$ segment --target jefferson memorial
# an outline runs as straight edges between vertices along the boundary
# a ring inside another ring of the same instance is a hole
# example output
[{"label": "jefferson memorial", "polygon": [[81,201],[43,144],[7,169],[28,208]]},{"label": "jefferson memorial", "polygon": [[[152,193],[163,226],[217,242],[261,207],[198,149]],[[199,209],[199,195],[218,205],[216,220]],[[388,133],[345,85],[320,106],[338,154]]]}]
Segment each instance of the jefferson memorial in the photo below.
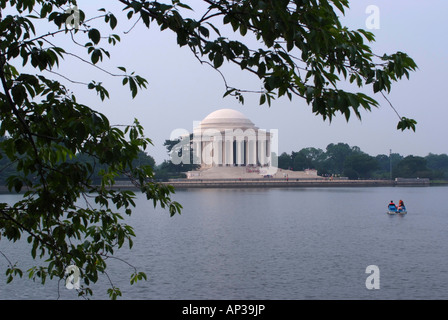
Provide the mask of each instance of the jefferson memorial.
[{"label": "jefferson memorial", "polygon": [[241,112],[230,109],[221,109],[211,113],[202,120],[193,132],[193,151],[196,159],[200,159],[200,163],[203,168],[207,167],[259,166],[269,166],[271,163],[271,144],[272,134],[258,128],[246,117]]},{"label": "jefferson memorial", "polygon": [[316,170],[296,171],[277,169],[278,139],[277,129],[268,131],[260,129],[240,111],[229,109],[219,109],[209,114],[193,128],[193,138],[191,142],[193,157],[193,163],[200,164],[200,169],[186,173],[188,179],[249,179],[269,177],[276,178],[313,178],[318,176]]}]

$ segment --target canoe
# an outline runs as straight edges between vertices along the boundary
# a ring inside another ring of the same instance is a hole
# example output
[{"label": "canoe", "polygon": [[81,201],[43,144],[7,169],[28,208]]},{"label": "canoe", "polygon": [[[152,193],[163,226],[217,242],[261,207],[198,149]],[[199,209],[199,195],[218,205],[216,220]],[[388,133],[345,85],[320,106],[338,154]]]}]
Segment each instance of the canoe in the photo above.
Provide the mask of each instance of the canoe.
[{"label": "canoe", "polygon": [[396,214],[407,214],[407,212],[406,208],[402,209],[395,209],[389,208],[387,213],[391,215]]}]

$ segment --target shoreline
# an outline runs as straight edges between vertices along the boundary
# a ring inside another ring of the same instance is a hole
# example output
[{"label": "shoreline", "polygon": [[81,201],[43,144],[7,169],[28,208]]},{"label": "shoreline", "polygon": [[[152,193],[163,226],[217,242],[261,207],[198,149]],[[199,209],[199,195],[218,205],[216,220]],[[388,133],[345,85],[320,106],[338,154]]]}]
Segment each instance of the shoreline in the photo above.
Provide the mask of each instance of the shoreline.
[{"label": "shoreline", "polygon": [[382,187],[387,186],[391,187],[400,186],[431,186],[429,180],[421,179],[410,181],[372,180],[328,180],[318,179],[314,180],[288,179],[269,179],[264,180],[258,179],[254,180],[234,179],[218,179],[214,180],[210,179],[204,179],[202,180],[196,179],[194,180],[170,181],[164,183],[171,185],[176,189],[197,188],[286,188],[309,187]]},{"label": "shoreline", "polygon": [[[402,186],[415,187],[448,186],[448,181],[434,181],[432,182],[428,179],[407,179],[385,180],[358,180],[336,179],[332,180],[322,179],[190,179],[178,179],[180,180],[165,181],[160,183],[173,186],[176,189],[205,188],[301,188],[312,187],[312,188],[339,187],[404,187]],[[121,190],[137,190],[138,188],[129,183],[125,183],[119,181],[111,188]],[[0,186],[0,194],[15,194],[15,191],[10,192],[6,186]]]}]

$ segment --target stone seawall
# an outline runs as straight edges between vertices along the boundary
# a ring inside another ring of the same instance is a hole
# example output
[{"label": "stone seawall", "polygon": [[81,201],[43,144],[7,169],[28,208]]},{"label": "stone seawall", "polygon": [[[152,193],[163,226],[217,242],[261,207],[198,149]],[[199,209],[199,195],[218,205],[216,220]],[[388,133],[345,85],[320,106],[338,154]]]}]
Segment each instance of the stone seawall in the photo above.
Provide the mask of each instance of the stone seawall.
[{"label": "stone seawall", "polygon": [[263,180],[259,179],[255,180],[234,179],[226,180],[222,179],[216,180],[207,180],[182,180],[165,182],[171,185],[178,189],[187,188],[274,188],[279,187],[283,188],[288,187],[359,187],[392,186],[399,186],[403,185],[412,186],[429,186],[429,181],[414,181],[412,184],[409,180],[404,184],[397,181],[385,180],[315,180],[300,180],[292,179],[288,180],[284,179]]},{"label": "stone seawall", "polygon": [[[323,179],[201,179],[180,179],[161,183],[172,185],[177,189],[194,188],[274,188],[315,187],[358,187],[411,186],[431,186],[430,179],[378,180],[371,180]],[[119,181],[111,188],[116,189],[138,189],[128,181]],[[0,193],[10,193],[8,189],[4,186],[0,186]]]}]

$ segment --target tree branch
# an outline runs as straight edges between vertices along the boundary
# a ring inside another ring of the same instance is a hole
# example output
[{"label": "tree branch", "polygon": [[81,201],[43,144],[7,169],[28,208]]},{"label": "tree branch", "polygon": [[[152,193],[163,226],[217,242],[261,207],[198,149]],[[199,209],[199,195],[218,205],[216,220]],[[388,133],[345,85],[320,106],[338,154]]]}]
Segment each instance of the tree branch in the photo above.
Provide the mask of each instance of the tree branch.
[{"label": "tree branch", "polygon": [[4,72],[5,63],[4,59],[4,55],[1,55],[0,58],[1,59],[0,66],[0,77],[3,88],[5,92],[5,96],[8,104],[11,110],[16,117],[23,128],[24,134],[28,137],[27,141],[28,140],[32,147],[34,152],[35,160],[39,165],[38,167],[38,171],[42,181],[43,186],[45,191],[47,191],[47,185],[45,177],[43,171],[43,164],[40,158],[38,150],[33,138],[33,134],[30,129],[26,122],[21,115],[14,102],[10,94],[10,89],[7,84]]}]

